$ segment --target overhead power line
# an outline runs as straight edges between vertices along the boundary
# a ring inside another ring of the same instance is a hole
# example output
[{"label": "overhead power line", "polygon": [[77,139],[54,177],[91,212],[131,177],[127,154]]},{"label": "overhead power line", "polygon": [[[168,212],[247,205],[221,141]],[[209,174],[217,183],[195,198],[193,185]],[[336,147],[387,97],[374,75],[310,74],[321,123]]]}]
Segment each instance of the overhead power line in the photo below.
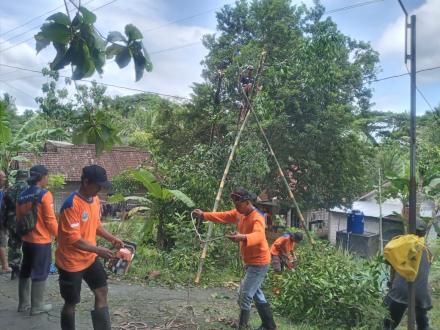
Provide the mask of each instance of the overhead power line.
[{"label": "overhead power line", "polygon": [[[127,90],[139,92],[161,96],[168,97],[185,100],[190,100],[190,99],[186,97],[168,94],[145,90],[123,86],[95,81],[97,84],[109,87],[112,87]],[[29,69],[24,68],[0,63],[0,66],[2,66],[16,69],[24,71],[38,73],[38,74],[43,75],[41,71]],[[77,80],[78,81],[89,83],[95,82],[91,80],[81,79]],[[59,74],[60,77],[65,78],[71,78],[70,76],[60,75]]]},{"label": "overhead power line", "polygon": [[325,14],[329,14],[342,11],[353,9],[381,2],[385,1],[383,0],[370,0],[372,1],[368,1],[351,5],[326,11]]},{"label": "overhead power line", "polygon": [[[162,96],[175,98],[177,99],[190,100],[189,98],[181,96],[166,94],[150,91],[134,88],[123,86],[112,84],[105,83],[96,81],[96,83],[105,86],[117,88],[127,90]],[[6,67],[23,71],[32,72],[42,75],[41,71],[14,66],[0,63],[0,66]],[[364,83],[370,83],[401,77],[409,74],[407,72],[402,74],[394,75],[381,78],[368,81]],[[426,68],[418,70],[417,73],[440,69],[440,65],[434,67]],[[82,80],[77,80],[83,82],[92,83],[91,80],[80,79]],[[60,75],[60,77],[67,78],[71,78],[68,76]]]},{"label": "overhead power line", "polygon": [[[40,28],[42,23],[39,24],[23,32],[13,36],[0,42],[0,45],[5,44],[5,43],[20,37],[39,28]],[[94,9],[95,10],[97,10],[118,0],[114,0],[110,2],[103,5],[99,7]],[[33,37],[30,38],[25,40],[17,44],[18,45],[26,42],[33,39]],[[91,0],[84,4],[85,5],[87,5],[96,0]],[[64,7],[64,4],[63,6],[57,7],[54,11],[61,8],[62,7]],[[46,15],[52,12],[52,11],[49,12],[44,15]],[[10,49],[8,48],[6,49],[2,51],[4,51],[8,49]],[[43,15],[42,15],[38,17],[45,16]],[[14,47],[9,47],[12,48]]]}]

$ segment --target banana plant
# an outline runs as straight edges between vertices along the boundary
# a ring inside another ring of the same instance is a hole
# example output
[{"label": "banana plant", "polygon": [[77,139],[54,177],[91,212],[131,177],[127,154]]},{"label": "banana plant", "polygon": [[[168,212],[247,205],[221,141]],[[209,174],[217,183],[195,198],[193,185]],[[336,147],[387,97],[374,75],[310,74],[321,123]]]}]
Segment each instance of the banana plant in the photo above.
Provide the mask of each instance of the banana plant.
[{"label": "banana plant", "polygon": [[109,201],[113,203],[133,200],[138,202],[140,205],[132,209],[128,214],[128,216],[132,216],[141,212],[150,211],[148,220],[144,223],[143,233],[146,238],[151,237],[156,226],[157,230],[156,244],[159,249],[164,249],[166,246],[167,237],[166,236],[165,228],[167,217],[166,209],[170,206],[170,203],[177,202],[183,203],[187,208],[193,208],[195,205],[191,198],[181,191],[177,190],[169,189],[163,186],[152,173],[144,169],[140,169],[136,170],[130,170],[129,173],[133,179],[141,183],[147,192],[145,196],[129,196],[125,197],[120,194],[111,197]]},{"label": "banana plant", "polygon": [[40,150],[45,140],[54,136],[58,135],[63,132],[59,129],[45,128],[46,129],[33,130],[29,134],[29,129],[39,117],[37,115],[31,118],[23,124],[21,128],[17,132],[13,132],[10,127],[6,104],[0,100],[0,169],[4,171],[8,177],[11,167],[13,161],[17,161],[24,162],[28,160],[24,157],[17,154],[20,152],[24,152],[38,153]]}]

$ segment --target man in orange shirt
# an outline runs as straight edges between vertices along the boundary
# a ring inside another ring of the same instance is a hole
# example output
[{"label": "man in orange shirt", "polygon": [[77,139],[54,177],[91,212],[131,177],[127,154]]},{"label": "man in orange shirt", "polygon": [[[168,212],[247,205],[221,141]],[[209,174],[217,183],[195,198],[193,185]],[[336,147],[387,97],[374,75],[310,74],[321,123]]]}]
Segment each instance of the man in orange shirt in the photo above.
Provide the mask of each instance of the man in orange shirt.
[{"label": "man in orange shirt", "polygon": [[83,278],[95,295],[95,308],[91,313],[94,330],[111,330],[110,316],[107,301],[107,278],[104,268],[97,258],[99,256],[103,258],[112,258],[113,252],[109,249],[96,245],[96,235],[100,236],[113,244],[117,248],[123,247],[123,242],[109,233],[102,227],[100,219],[100,201],[97,195],[101,188],[108,188],[112,185],[108,181],[105,169],[97,165],[83,167],[79,191],[73,193],[65,200],[60,213],[60,221],[58,239],[58,247],[56,251],[56,263],[59,270],[59,278],[60,292],[65,302],[61,312],[61,329],[66,330],[75,330],[75,307],[80,301],[81,285]]},{"label": "man in orange shirt", "polygon": [[42,165],[36,165],[30,169],[28,181],[29,187],[19,194],[16,205],[16,217],[19,219],[31,210],[35,202],[37,206],[36,221],[35,226],[30,232],[21,237],[23,242],[22,247],[23,257],[19,277],[19,301],[18,312],[26,311],[29,307],[29,290],[30,292],[30,315],[36,315],[50,311],[52,308],[52,304],[44,304],[44,294],[51,261],[51,245],[52,237],[57,237],[58,225],[54,211],[52,194],[46,189],[48,182],[48,171],[46,167]]},{"label": "man in orange shirt", "polygon": [[229,224],[235,224],[238,231],[226,236],[231,240],[240,244],[240,250],[245,266],[246,273],[241,283],[238,302],[240,308],[239,325],[239,329],[248,329],[252,300],[254,300],[260,317],[262,321],[261,330],[275,330],[276,328],[271,309],[265,297],[261,287],[269,268],[270,260],[270,253],[265,234],[265,219],[263,214],[253,206],[252,200],[256,199],[256,195],[240,187],[230,194],[236,209],[224,212],[204,212],[199,209],[193,210],[193,214],[202,219],[218,223]]},{"label": "man in orange shirt", "polygon": [[280,273],[283,269],[286,265],[289,269],[293,268],[293,253],[296,244],[303,240],[303,235],[298,232],[296,233],[287,233],[280,237],[276,239],[272,246],[271,246],[272,266],[275,272]]}]

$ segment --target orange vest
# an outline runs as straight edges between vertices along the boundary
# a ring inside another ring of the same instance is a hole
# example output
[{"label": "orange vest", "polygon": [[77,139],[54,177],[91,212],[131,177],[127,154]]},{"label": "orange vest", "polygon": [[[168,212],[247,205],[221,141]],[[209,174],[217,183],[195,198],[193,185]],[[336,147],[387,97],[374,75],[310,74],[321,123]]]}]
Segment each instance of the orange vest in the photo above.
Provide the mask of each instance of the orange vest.
[{"label": "orange vest", "polygon": [[246,241],[240,242],[240,250],[243,260],[246,265],[265,265],[269,264],[271,259],[268,245],[265,234],[265,216],[255,209],[249,214],[245,216],[235,209],[224,212],[204,212],[203,215],[205,220],[225,224],[236,224],[238,232],[246,235]]},{"label": "orange vest", "polygon": [[[58,232],[58,225],[54,210],[53,199],[52,194],[47,190],[41,188],[37,201],[37,220],[34,229],[22,237],[22,240],[31,243],[46,244],[51,242],[51,236],[57,237]],[[32,204],[35,194],[39,188],[36,186],[32,186],[21,192],[18,197],[16,207],[16,215],[18,219],[32,208]]]},{"label": "orange vest", "polygon": [[100,215],[100,201],[98,197],[94,197],[89,202],[75,192],[66,199],[60,212],[60,222],[58,236],[58,246],[56,252],[56,264],[62,269],[69,272],[78,272],[87,268],[95,261],[97,254],[92,252],[86,251],[76,248],[73,244],[79,240],[82,239],[93,245],[96,245],[96,231],[101,226]]}]

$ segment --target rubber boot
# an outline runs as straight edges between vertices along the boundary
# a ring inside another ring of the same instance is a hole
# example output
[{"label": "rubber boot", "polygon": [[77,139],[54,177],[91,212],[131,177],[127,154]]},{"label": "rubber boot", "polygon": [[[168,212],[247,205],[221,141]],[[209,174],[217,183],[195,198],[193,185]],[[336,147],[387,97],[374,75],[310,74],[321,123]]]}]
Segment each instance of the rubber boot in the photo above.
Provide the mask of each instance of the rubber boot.
[{"label": "rubber boot", "polygon": [[239,317],[239,321],[238,330],[245,330],[249,329],[249,327],[250,311],[246,310],[241,310],[240,313]]},{"label": "rubber boot", "polygon": [[44,304],[44,296],[46,285],[46,281],[32,281],[31,294],[31,307],[30,314],[31,316],[46,313],[52,310],[52,305],[50,304]]},{"label": "rubber boot", "polygon": [[64,330],[75,330],[75,313],[71,314],[61,312],[61,329]]},{"label": "rubber boot", "polygon": [[259,315],[262,321],[262,325],[258,328],[255,330],[275,330],[277,329],[270,306],[268,303],[264,303],[266,304],[256,304],[256,307]]},{"label": "rubber boot", "polygon": [[109,311],[108,306],[102,308],[91,311],[92,321],[94,330],[111,330],[111,324]]},{"label": "rubber boot", "polygon": [[18,308],[18,312],[23,312],[29,309],[30,307],[30,285],[31,281],[30,278],[19,278],[18,290],[19,300]]}]

